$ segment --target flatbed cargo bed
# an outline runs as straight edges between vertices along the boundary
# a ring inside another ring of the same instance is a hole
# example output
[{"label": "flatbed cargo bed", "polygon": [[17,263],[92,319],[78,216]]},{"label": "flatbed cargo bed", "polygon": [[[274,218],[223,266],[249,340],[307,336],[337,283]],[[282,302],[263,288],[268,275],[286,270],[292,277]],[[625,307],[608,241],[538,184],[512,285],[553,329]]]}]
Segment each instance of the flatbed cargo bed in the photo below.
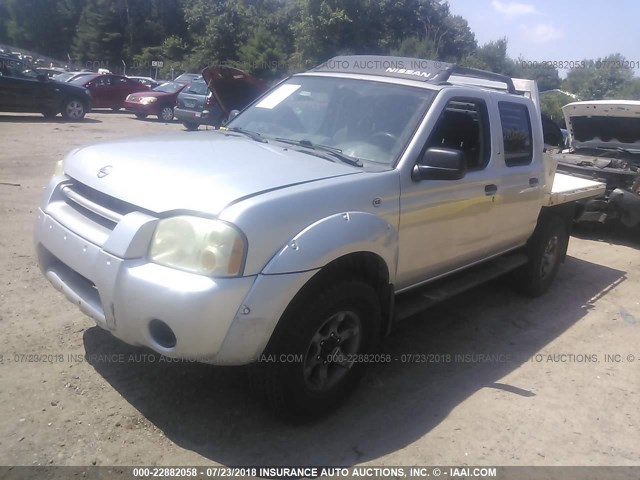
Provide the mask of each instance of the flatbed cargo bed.
[{"label": "flatbed cargo bed", "polygon": [[551,192],[546,194],[545,200],[542,206],[552,206],[589,198],[595,198],[604,195],[607,186],[603,183],[560,173],[555,173]]}]

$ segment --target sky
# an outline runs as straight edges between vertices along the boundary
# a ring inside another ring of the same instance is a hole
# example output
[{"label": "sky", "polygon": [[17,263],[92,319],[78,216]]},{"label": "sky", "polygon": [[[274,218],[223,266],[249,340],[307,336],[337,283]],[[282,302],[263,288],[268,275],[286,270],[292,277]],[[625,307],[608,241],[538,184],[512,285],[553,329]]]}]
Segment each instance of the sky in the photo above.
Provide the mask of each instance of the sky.
[{"label": "sky", "polygon": [[[520,56],[527,60],[568,62],[591,58],[603,57],[611,53],[620,53],[638,67],[640,63],[640,1],[636,0],[554,0],[449,0],[450,11],[465,18],[480,45],[506,36],[508,40],[508,55],[515,60]],[[636,76],[640,69],[636,68]]]}]

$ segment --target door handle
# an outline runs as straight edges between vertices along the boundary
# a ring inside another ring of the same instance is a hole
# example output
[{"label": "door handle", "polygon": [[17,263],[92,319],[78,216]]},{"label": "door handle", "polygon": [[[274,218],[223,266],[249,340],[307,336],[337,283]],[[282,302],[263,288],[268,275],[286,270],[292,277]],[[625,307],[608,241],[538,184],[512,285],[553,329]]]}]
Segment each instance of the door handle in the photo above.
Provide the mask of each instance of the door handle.
[{"label": "door handle", "polygon": [[539,183],[539,179],[535,177],[529,179],[529,183],[530,187],[536,187]]},{"label": "door handle", "polygon": [[489,184],[484,187],[485,195],[491,196],[495,195],[498,189],[497,185],[493,184]]}]

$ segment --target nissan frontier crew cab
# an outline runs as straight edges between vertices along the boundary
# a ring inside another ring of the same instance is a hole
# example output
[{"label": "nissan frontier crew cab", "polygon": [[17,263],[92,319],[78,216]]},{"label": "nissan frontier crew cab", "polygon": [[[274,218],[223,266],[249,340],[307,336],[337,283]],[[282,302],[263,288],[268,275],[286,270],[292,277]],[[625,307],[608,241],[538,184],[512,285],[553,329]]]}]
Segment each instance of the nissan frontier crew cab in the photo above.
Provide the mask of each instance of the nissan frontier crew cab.
[{"label": "nissan frontier crew cab", "polygon": [[393,323],[455,293],[502,274],[513,274],[520,291],[539,296],[549,287],[566,252],[575,201],[603,194],[603,184],[557,174],[543,151],[542,127],[534,93],[518,91],[511,78],[433,61],[391,57],[351,56],[335,58],[305,73],[294,75],[270,89],[220,130],[109,141],[73,150],[58,166],[38,210],[34,241],[43,275],[101,327],[128,344],[146,346],[163,355],[221,365],[253,365],[254,384],[276,411],[299,418],[316,416],[334,407],[351,391],[368,363],[376,360],[376,347]]}]

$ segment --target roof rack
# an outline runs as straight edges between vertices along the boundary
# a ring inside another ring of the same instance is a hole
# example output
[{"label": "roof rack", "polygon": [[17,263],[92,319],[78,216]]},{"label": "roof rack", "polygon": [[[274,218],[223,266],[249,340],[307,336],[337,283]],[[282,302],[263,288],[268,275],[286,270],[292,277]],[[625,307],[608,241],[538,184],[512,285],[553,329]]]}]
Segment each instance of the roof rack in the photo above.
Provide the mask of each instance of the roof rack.
[{"label": "roof rack", "polygon": [[419,80],[435,84],[446,84],[451,76],[460,76],[485,80],[506,84],[506,89],[509,93],[516,94],[516,90],[511,78],[504,75],[478,69],[465,67],[450,63],[431,60],[403,57],[364,55],[352,55],[335,57],[313,68],[309,72],[329,72],[355,74],[365,74]]}]

